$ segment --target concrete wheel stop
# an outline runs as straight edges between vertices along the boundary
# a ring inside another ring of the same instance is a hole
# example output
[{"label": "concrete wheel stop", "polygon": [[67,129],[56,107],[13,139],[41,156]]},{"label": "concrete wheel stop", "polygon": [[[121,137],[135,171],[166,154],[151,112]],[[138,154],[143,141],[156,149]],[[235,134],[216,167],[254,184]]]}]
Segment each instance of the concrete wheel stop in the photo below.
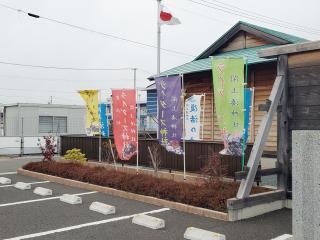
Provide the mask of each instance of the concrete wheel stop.
[{"label": "concrete wheel stop", "polygon": [[54,192],[50,189],[45,188],[41,187],[36,187],[33,192],[38,195],[45,196],[51,196],[53,193]]},{"label": "concrete wheel stop", "polygon": [[133,217],[132,222],[134,224],[135,224],[149,228],[154,229],[161,229],[165,227],[165,221],[162,219],[146,215],[140,214],[142,215],[137,215]]},{"label": "concrete wheel stop", "polygon": [[70,194],[64,194],[60,197],[60,201],[70,204],[74,204],[73,205],[77,204],[81,204],[82,202],[82,198],[78,196]]},{"label": "concrete wheel stop", "polygon": [[0,184],[11,184],[11,179],[4,177],[0,177]]},{"label": "concrete wheel stop", "polygon": [[22,190],[29,190],[31,189],[31,185],[30,183],[18,182],[13,186],[16,188]]},{"label": "concrete wheel stop", "polygon": [[226,240],[226,239],[225,235],[224,235],[210,231],[205,230],[197,228],[192,227],[188,227],[185,232],[184,235],[184,239],[191,240]]},{"label": "concrete wheel stop", "polygon": [[99,202],[94,202],[90,205],[89,210],[91,210],[105,215],[114,214],[115,214],[116,210],[114,206],[109,205]]}]

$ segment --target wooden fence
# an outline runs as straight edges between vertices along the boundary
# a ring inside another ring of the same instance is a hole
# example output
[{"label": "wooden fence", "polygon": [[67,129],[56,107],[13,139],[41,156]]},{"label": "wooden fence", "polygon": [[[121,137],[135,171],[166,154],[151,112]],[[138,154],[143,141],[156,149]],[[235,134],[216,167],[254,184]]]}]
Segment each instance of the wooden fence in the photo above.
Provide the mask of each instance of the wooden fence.
[{"label": "wooden fence", "polygon": [[[186,170],[190,172],[200,172],[202,168],[206,165],[209,156],[223,149],[223,143],[214,141],[186,141]],[[79,148],[84,154],[85,152],[87,158],[91,160],[98,160],[99,138],[97,137],[91,137],[75,135],[70,135],[66,136],[61,136],[61,154],[64,155],[67,150],[74,148]],[[160,155],[161,157],[161,169],[178,170],[183,170],[183,157],[166,151],[165,148],[161,147]],[[157,140],[149,139],[139,139],[139,165],[144,166],[151,166],[150,156],[148,152],[148,145],[157,144]],[[227,169],[227,175],[233,178],[236,171],[241,171],[241,157],[226,156],[221,157],[222,163]],[[252,146],[250,143],[247,147],[245,157],[245,162],[247,162]],[[135,157],[125,163],[133,165],[136,164],[136,159]],[[103,137],[102,142],[106,143],[108,139]]]}]

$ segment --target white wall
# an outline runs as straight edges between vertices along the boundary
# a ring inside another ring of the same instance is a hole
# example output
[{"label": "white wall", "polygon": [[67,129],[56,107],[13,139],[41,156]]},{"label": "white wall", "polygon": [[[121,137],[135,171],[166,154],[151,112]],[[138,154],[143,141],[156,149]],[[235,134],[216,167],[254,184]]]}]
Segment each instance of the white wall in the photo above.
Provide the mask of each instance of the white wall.
[{"label": "white wall", "polygon": [[81,106],[77,107],[73,106],[74,107],[59,105],[56,106],[52,105],[23,105],[19,106],[6,107],[5,112],[5,136],[21,136],[23,131],[23,136],[43,136],[51,133],[39,133],[39,116],[56,116],[67,117],[67,132],[63,134],[85,134],[85,125],[86,109]]}]

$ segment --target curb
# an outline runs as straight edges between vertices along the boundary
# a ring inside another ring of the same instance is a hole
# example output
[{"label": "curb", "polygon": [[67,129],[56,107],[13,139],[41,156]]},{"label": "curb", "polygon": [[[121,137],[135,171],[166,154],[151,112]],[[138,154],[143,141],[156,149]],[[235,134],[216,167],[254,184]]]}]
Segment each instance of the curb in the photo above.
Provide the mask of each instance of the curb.
[{"label": "curb", "polygon": [[170,201],[148,196],[141,195],[114,189],[113,188],[105,187],[73,180],[45,174],[30,171],[19,168],[16,173],[26,176],[46,180],[68,186],[73,187],[80,188],[92,191],[96,191],[100,192],[114,196],[125,198],[159,206],[166,207],[177,210],[182,212],[189,213],[205,217],[226,221],[229,221],[228,213],[221,212],[207,209],[180,203]]}]

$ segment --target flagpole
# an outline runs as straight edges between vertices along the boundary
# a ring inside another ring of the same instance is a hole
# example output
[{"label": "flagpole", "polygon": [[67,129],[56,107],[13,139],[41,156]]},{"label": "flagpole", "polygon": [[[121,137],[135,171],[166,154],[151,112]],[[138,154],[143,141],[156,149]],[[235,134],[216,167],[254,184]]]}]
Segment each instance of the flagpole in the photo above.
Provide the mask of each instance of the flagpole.
[{"label": "flagpole", "polygon": [[101,150],[102,135],[101,137],[102,133],[102,129],[101,118],[101,88],[99,91],[99,99],[100,107],[98,103],[98,106],[100,115],[99,118],[100,122],[99,123],[99,127],[100,125],[99,130],[99,162],[101,162],[101,156],[102,148]]},{"label": "flagpole", "polygon": [[138,104],[137,97],[138,96],[137,91],[136,80],[136,76],[137,68],[133,68],[134,76],[134,87],[135,91],[136,105],[136,109],[139,110],[139,111],[136,112],[137,116],[136,122],[137,136],[137,147],[136,164],[136,171],[138,174],[139,168],[139,121],[140,117],[138,117],[138,114],[140,114],[140,108],[138,108]]},{"label": "flagpole", "polygon": [[160,56],[161,52],[160,54],[161,42],[161,31],[160,18],[161,4],[161,0],[157,0],[158,4],[158,8],[157,23],[157,73],[159,76],[160,72]]},{"label": "flagpole", "polygon": [[182,101],[183,121],[183,172],[184,180],[186,180],[186,149],[185,144],[186,146],[185,139],[185,104],[184,99],[185,95],[184,84],[184,76],[185,75],[181,74],[182,88]]}]

